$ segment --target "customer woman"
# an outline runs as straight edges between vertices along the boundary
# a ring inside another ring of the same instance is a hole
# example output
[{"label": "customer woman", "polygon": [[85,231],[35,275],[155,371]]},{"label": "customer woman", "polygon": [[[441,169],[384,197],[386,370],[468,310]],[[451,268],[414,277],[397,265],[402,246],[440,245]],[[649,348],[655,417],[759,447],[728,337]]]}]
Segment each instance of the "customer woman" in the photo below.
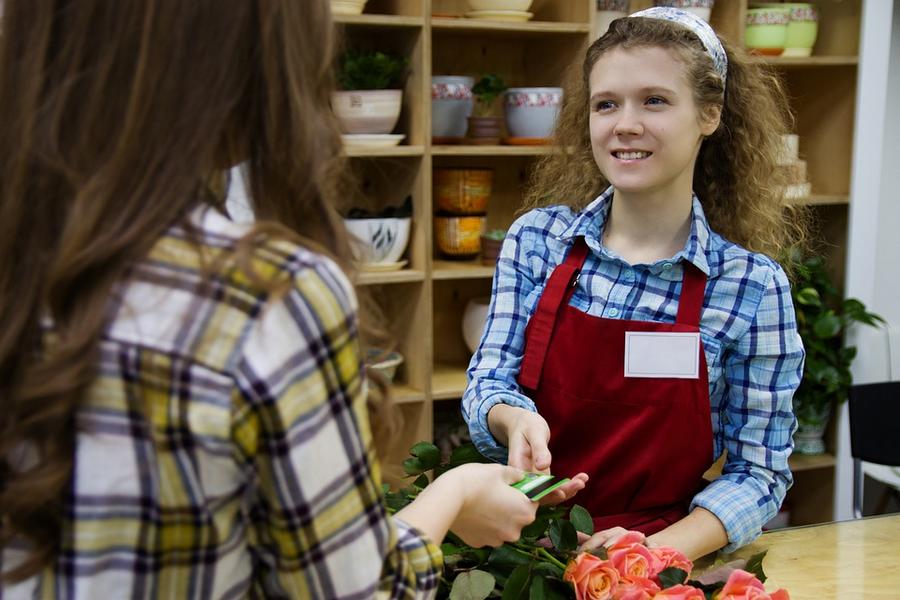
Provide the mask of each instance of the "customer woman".
[{"label": "customer woman", "polygon": [[[436,546],[449,528],[474,546],[514,539],[535,514],[535,505],[508,484],[520,477],[520,469],[495,465],[468,465],[438,478],[414,503],[390,519],[381,500],[379,472],[369,427],[354,294],[341,267],[346,243],[331,207],[340,139],[329,110],[332,30],[327,0],[127,0],[5,0],[0,52],[0,509],[3,598],[355,598],[424,596],[435,588],[442,556]],[[210,174],[244,160],[255,211],[262,222],[251,229],[228,221],[205,182]]]},{"label": "customer woman", "polygon": [[[792,480],[788,464],[795,424],[790,398],[800,382],[803,354],[785,272],[775,260],[803,228],[784,212],[777,161],[787,118],[786,101],[778,81],[715,34],[706,22],[677,9],[653,8],[616,21],[587,51],[578,85],[567,93],[556,133],[560,144],[573,147],[539,164],[527,211],[509,230],[498,265],[488,322],[480,346],[471,363],[463,408],[475,442],[485,454],[525,469],[550,469],[558,474],[587,473],[591,478],[579,501],[594,514],[597,533],[587,547],[614,541],[626,528],[645,532],[649,544],[671,545],[693,558],[723,547],[730,552],[757,537],[763,524],[776,513]],[[723,473],[707,486],[702,475],[726,451]]]}]

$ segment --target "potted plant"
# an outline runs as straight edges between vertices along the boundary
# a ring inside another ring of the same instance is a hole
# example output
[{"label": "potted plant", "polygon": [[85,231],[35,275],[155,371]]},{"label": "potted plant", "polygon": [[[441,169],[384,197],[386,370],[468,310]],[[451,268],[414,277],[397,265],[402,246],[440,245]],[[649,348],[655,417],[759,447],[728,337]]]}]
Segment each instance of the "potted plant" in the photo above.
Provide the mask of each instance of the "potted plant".
[{"label": "potted plant", "polygon": [[472,92],[475,97],[472,116],[469,117],[469,142],[475,144],[496,144],[500,142],[502,126],[502,117],[495,115],[495,109],[498,97],[506,90],[506,86],[502,79],[496,74],[486,74],[481,77],[472,88]]},{"label": "potted plant", "polygon": [[817,256],[804,256],[796,249],[791,252],[790,260],[793,264],[794,278],[792,293],[799,330],[806,352],[805,366],[801,383],[793,398],[793,408],[798,421],[798,429],[794,437],[796,452],[803,454],[819,454],[826,450],[822,439],[833,405],[847,399],[852,380],[850,366],[856,354],[856,347],[844,345],[844,336],[848,327],[855,323],[877,326],[885,321],[879,316],[867,311],[865,305],[857,299],[847,298],[842,300],[825,267],[824,258]]},{"label": "potted plant", "polygon": [[334,92],[332,96],[332,105],[344,133],[349,134],[389,134],[395,126],[399,117],[402,101],[402,89],[408,60],[404,57],[373,50],[350,49],[341,56],[338,67],[337,78],[341,91]]},{"label": "potted plant", "polygon": [[494,265],[498,259],[506,233],[506,229],[493,229],[486,232],[482,236],[482,264],[489,265]]}]

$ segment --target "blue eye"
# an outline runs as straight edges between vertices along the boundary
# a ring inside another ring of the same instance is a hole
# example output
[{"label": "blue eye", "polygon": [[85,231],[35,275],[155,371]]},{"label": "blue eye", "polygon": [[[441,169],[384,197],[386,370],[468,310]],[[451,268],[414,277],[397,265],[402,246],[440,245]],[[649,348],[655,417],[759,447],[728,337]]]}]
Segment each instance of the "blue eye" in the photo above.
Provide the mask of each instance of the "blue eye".
[{"label": "blue eye", "polygon": [[647,104],[654,105],[658,105],[665,104],[667,103],[665,99],[660,97],[654,96],[647,98]]},{"label": "blue eye", "polygon": [[594,104],[594,110],[599,112],[608,110],[614,107],[614,103],[610,101],[599,101]]}]

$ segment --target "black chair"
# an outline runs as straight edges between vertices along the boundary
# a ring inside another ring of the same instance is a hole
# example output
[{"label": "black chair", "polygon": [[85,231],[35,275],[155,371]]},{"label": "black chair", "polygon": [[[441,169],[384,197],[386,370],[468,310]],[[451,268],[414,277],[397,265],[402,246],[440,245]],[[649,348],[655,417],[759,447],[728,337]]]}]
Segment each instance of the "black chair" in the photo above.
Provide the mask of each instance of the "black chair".
[{"label": "black chair", "polygon": [[859,519],[862,515],[862,503],[864,476],[862,461],[891,466],[900,466],[900,381],[851,386],[849,400],[849,412],[854,484],[853,499],[854,516]]}]

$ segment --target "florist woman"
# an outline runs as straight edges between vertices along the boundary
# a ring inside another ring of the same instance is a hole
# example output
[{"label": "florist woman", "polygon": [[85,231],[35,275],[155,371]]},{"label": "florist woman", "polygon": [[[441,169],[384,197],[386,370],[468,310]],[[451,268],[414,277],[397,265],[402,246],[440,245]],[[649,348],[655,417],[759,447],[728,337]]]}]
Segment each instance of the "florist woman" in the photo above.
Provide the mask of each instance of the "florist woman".
[{"label": "florist woman", "polygon": [[[527,212],[514,223],[505,241],[494,280],[492,304],[482,342],[471,363],[462,407],[477,446],[488,456],[522,468],[590,478],[580,500],[594,516],[596,534],[584,547],[613,543],[627,528],[645,533],[647,545],[669,545],[693,558],[724,547],[729,552],[753,540],[779,508],[792,479],[788,464],[795,424],[790,401],[799,383],[804,356],[785,273],[775,259],[803,230],[785,216],[776,161],[787,118],[786,100],[776,79],[717,37],[706,22],[677,9],[652,8],[618,21],[588,49],[577,89],[567,94],[556,135],[576,150],[547,158],[537,169]],[[728,454],[722,474],[709,485],[701,476],[724,451]]]}]

